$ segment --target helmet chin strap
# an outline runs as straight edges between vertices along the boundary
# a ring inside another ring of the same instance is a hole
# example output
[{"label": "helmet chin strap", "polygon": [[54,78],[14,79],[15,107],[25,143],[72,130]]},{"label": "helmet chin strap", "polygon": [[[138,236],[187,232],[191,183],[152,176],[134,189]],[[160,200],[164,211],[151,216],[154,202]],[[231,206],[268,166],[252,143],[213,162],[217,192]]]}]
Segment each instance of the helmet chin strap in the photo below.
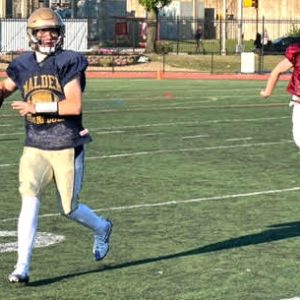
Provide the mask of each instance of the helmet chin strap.
[{"label": "helmet chin strap", "polygon": [[62,49],[63,41],[63,37],[62,33],[59,33],[58,37],[54,40],[56,41],[50,45],[43,45],[42,40],[37,38],[37,37],[34,31],[33,30],[29,30],[28,33],[28,35],[30,39],[30,45],[32,49],[36,52],[39,52],[43,54],[48,55],[54,54],[57,50]]},{"label": "helmet chin strap", "polygon": [[41,45],[41,41],[36,39],[35,40],[35,46],[36,44],[35,50],[37,62],[40,63],[45,60],[46,57],[51,54],[55,52],[55,47],[45,47]]},{"label": "helmet chin strap", "polygon": [[38,38],[33,37],[32,40],[32,41],[35,45],[35,51],[45,55],[50,55],[56,52],[59,41],[58,41],[52,46],[44,46],[42,45],[42,41],[37,39]]},{"label": "helmet chin strap", "polygon": [[38,46],[38,47],[37,51],[41,53],[42,54],[49,55],[55,52],[56,48],[57,47],[50,47]]},{"label": "helmet chin strap", "polygon": [[37,40],[37,51],[43,54],[49,55],[55,52],[56,50],[56,44],[53,46],[44,46],[43,47],[42,42],[41,40]]}]

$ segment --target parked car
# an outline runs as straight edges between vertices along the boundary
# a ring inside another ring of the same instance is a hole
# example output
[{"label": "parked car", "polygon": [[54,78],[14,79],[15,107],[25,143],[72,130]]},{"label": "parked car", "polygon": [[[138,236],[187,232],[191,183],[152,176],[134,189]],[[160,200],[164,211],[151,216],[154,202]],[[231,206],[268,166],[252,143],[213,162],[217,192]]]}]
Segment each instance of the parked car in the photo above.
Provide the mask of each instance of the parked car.
[{"label": "parked car", "polygon": [[287,37],[282,37],[277,39],[273,41],[272,42],[270,46],[270,50],[273,52],[285,53],[287,47],[293,44],[300,44],[300,36],[294,37],[296,36],[289,36]]},{"label": "parked car", "polygon": [[[263,47],[263,52],[265,54],[280,54],[280,55],[284,54],[288,46],[292,45],[293,44],[300,44],[300,36],[287,36],[285,37],[281,37],[269,42],[268,44]],[[254,52],[258,52],[262,51],[262,48],[260,47],[256,47]]]}]

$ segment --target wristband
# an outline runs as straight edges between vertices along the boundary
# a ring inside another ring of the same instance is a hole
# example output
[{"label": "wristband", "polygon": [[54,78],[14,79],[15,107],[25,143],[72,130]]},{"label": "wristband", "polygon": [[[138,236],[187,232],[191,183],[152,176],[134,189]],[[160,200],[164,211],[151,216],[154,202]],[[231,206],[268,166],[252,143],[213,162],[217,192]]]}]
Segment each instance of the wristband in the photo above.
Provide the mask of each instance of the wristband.
[{"label": "wristband", "polygon": [[44,114],[51,113],[57,113],[58,111],[58,102],[47,102],[45,103],[36,103],[35,105],[35,109],[36,113],[46,113]]}]

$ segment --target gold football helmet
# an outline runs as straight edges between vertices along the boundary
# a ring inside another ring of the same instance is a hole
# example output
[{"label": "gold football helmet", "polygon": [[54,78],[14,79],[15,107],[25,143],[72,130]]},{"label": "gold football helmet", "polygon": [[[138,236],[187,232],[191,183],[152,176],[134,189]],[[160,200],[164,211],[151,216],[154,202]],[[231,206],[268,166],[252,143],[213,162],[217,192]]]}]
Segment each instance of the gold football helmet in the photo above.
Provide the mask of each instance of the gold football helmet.
[{"label": "gold football helmet", "polygon": [[[44,54],[51,54],[62,48],[64,36],[65,28],[64,24],[60,16],[50,8],[39,8],[32,13],[29,18],[27,24],[27,34],[29,38],[29,44],[34,51],[40,52]],[[37,39],[36,34],[37,30],[41,29],[56,29],[58,34],[58,38],[54,45],[50,47],[43,46],[40,40]]]}]

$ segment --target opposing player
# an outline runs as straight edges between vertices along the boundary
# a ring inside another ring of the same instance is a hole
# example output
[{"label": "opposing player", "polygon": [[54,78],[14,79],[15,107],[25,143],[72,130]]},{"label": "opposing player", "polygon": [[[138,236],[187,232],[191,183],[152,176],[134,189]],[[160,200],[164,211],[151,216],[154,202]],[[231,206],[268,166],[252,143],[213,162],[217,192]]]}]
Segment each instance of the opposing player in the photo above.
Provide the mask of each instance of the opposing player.
[{"label": "opposing player", "polygon": [[291,69],[293,69],[292,75],[288,85],[287,90],[291,95],[290,105],[293,109],[292,117],[293,127],[292,131],[293,135],[293,139],[296,145],[300,148],[300,45],[292,45],[287,48],[285,55],[285,58],[273,69],[268,79],[267,84],[265,89],[260,92],[261,97],[266,98],[270,97],[276,85],[281,74],[285,73]]},{"label": "opposing player", "polygon": [[24,149],[20,160],[19,177],[19,191],[22,199],[22,203],[18,223],[18,259],[14,271],[7,277],[10,283],[29,283],[30,264],[35,236],[37,231],[40,200],[43,192],[50,181],[54,180],[57,190],[58,199],[62,214],[92,230],[94,234],[93,252],[96,260],[102,260],[109,251],[109,239],[112,227],[112,222],[98,216],[86,205],[79,203],[78,198],[83,181],[84,163],[84,146],[92,140],[89,133],[82,125],[82,96],[85,86],[85,72],[87,65],[87,60],[80,54],[76,52],[62,49],[64,34],[64,25],[60,17],[52,10],[48,8],[40,8],[32,13],[28,20],[27,29],[32,52],[21,55],[11,62],[7,69],[8,78],[0,83],[1,101],[18,89],[22,92],[23,101],[12,101],[12,108],[25,118],[25,126],[26,136]]}]

